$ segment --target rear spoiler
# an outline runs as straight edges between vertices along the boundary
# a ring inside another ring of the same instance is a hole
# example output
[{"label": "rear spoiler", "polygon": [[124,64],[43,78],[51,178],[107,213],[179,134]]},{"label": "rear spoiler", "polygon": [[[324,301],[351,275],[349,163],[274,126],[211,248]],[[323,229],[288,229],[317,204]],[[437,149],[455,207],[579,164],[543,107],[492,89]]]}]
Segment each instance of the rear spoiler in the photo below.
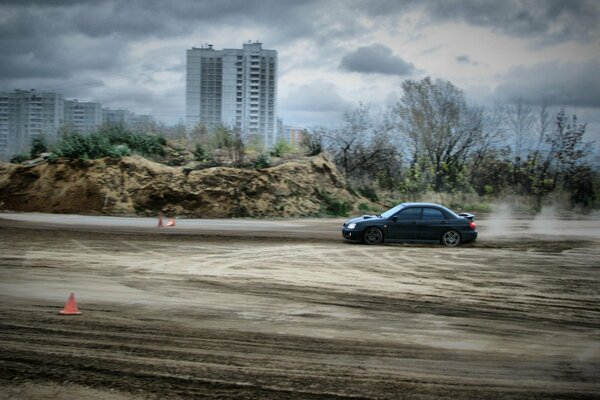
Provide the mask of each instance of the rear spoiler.
[{"label": "rear spoiler", "polygon": [[461,217],[465,218],[472,221],[473,220],[474,220],[475,215],[470,213],[459,213],[458,215]]}]

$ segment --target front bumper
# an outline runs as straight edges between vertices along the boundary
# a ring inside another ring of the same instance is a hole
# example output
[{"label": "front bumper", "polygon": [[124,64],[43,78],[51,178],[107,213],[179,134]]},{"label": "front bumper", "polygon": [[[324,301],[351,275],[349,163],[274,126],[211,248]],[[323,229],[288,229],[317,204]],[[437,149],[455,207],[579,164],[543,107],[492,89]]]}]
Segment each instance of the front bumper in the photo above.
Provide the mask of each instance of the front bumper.
[{"label": "front bumper", "polygon": [[342,234],[343,238],[347,240],[360,241],[362,240],[361,231],[346,229],[348,228],[343,228],[342,230]]}]

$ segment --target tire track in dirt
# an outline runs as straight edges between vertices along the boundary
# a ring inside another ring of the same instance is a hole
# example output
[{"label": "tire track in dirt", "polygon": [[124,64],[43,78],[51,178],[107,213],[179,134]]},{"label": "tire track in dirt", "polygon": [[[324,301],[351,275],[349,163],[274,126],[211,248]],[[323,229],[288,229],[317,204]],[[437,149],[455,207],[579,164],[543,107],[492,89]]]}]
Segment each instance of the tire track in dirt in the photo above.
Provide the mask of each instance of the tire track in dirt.
[{"label": "tire track in dirt", "polygon": [[[135,303],[126,300],[89,298],[80,317],[71,318],[55,315],[62,304],[48,305],[26,293],[0,296],[0,383],[64,382],[162,398],[246,398],[267,399],[344,398],[563,399],[593,399],[600,390],[600,317],[598,267],[600,252],[589,243],[536,243],[536,251],[529,252],[517,245],[450,249],[434,246],[389,245],[374,247],[336,243],[309,244],[293,241],[227,239],[198,242],[196,238],[145,236],[39,232],[11,230],[10,243],[0,240],[0,286],[15,287],[26,281],[43,287],[58,275],[102,285],[113,279],[116,291],[123,284],[140,289],[150,301]],[[12,267],[28,253],[28,265]],[[7,238],[7,232],[0,229],[0,239]]]},{"label": "tire track in dirt", "polygon": [[[580,382],[578,391],[566,389],[558,383],[544,389],[526,382],[553,371],[540,369],[540,365],[526,360],[519,361],[491,353],[457,353],[422,347],[348,341],[318,340],[300,337],[189,329],[174,324],[169,331],[157,324],[140,332],[116,321],[97,320],[89,326],[56,321],[47,316],[43,322],[54,325],[51,329],[40,329],[40,325],[17,319],[31,314],[25,310],[19,310],[19,314],[3,312],[2,321],[14,321],[8,324],[0,324],[1,346],[8,351],[2,355],[0,366],[4,378],[29,379],[43,371],[44,378],[123,390],[133,390],[176,397],[180,395],[218,397],[225,393],[232,398],[254,397],[259,398],[394,398],[399,393],[417,395],[427,393],[434,396],[475,399],[484,394],[505,398],[591,398],[587,392],[595,385]],[[523,373],[520,391],[513,389],[514,381],[503,363],[518,364]],[[563,365],[563,373],[578,371],[572,379],[586,378],[586,364]],[[465,362],[482,366],[478,373],[468,369]],[[440,375],[431,376],[436,369]]]}]

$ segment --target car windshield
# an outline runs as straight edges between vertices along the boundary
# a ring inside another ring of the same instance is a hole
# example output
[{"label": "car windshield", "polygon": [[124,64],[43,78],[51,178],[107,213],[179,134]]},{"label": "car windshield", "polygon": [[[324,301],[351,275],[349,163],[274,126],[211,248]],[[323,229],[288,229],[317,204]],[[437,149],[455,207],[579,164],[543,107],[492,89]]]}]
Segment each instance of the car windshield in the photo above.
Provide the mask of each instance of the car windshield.
[{"label": "car windshield", "polygon": [[381,217],[385,218],[389,218],[396,214],[397,213],[405,207],[404,204],[400,204],[388,210],[381,214]]}]

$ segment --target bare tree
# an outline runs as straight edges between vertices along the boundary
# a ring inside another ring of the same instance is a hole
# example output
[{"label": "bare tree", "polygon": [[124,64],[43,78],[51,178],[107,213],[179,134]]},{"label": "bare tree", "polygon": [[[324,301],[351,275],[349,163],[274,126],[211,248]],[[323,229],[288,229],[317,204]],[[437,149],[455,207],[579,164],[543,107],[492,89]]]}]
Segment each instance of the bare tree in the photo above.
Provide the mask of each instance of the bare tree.
[{"label": "bare tree", "polygon": [[546,104],[541,104],[539,109],[538,117],[536,122],[537,130],[537,136],[536,145],[534,151],[538,152],[541,151],[544,145],[546,138],[550,131],[552,126],[552,118],[551,118]]},{"label": "bare tree", "polygon": [[361,103],[356,109],[346,111],[343,116],[344,124],[341,128],[328,131],[325,134],[327,145],[327,149],[332,155],[336,164],[340,166],[343,172],[349,178],[360,165],[355,154],[365,147],[366,137],[371,124],[368,107]]},{"label": "bare tree", "polygon": [[532,131],[535,123],[535,119],[534,110],[532,106],[525,103],[523,98],[519,97],[514,103],[506,105],[504,109],[505,113],[505,123],[511,140],[510,144],[514,154],[515,166],[518,168],[525,155],[530,149],[532,143],[533,135]]},{"label": "bare tree", "polygon": [[475,116],[475,120],[481,124],[479,139],[475,141],[470,151],[470,159],[469,161],[471,179],[478,175],[482,169],[486,168],[485,162],[490,159],[490,155],[497,154],[501,144],[505,137],[505,132],[502,126],[503,112],[502,108],[497,105],[491,108],[473,108],[472,112]]},{"label": "bare tree", "polygon": [[394,145],[390,127],[385,118],[374,118],[371,114],[368,106],[361,103],[355,108],[346,112],[343,117],[344,125],[340,128],[324,133],[326,148],[347,178],[364,185],[370,186],[374,184],[388,188],[393,188],[396,178],[400,174],[401,158],[396,145]]},{"label": "bare tree", "polygon": [[420,165],[420,169],[433,171],[433,190],[442,191],[446,186],[453,187],[463,170],[476,145],[483,138],[484,119],[481,111],[467,106],[463,92],[448,81],[439,80],[433,81],[428,77],[420,81],[407,80],[402,83],[403,94],[397,105],[392,110],[396,115],[399,130],[406,139],[412,151],[412,161],[427,164]]}]

